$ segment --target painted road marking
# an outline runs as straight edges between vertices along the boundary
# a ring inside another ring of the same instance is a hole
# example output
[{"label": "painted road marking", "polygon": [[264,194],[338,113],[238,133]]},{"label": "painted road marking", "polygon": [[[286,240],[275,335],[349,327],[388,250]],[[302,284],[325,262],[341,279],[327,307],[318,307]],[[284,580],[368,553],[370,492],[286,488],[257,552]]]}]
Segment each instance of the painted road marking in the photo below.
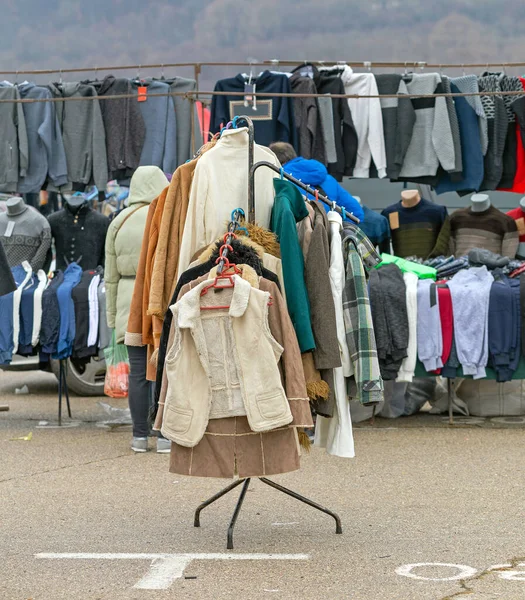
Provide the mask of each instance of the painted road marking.
[{"label": "painted road marking", "polygon": [[151,553],[39,553],[34,556],[39,559],[48,559],[53,560],[60,559],[109,560],[148,560],[152,561],[148,572],[133,588],[154,590],[163,589],[168,589],[175,580],[183,577],[185,569],[195,560],[309,560],[309,554],[247,554],[213,553],[187,553],[173,554]]},{"label": "painted road marking", "polygon": [[[477,574],[477,569],[464,565],[460,565],[448,563],[416,563],[401,566],[396,569],[396,573],[399,575],[414,579],[428,581],[452,581],[471,578]],[[460,571],[454,576],[436,578],[420,576],[412,573],[413,569],[421,567],[441,567],[457,569]]]}]

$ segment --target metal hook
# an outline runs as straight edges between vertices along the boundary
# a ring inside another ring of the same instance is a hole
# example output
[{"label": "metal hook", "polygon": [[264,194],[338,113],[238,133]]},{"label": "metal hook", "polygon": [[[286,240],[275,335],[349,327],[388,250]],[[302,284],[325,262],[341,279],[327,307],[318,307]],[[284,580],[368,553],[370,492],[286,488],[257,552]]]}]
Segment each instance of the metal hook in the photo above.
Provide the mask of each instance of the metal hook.
[{"label": "metal hook", "polygon": [[405,62],[404,65],[404,76],[407,76],[408,74],[407,66],[407,62]]},{"label": "metal hook", "polygon": [[336,212],[336,208],[337,206],[335,201],[332,201],[331,210],[334,212]]},{"label": "metal hook", "polygon": [[62,71],[60,68],[59,73],[59,84],[62,84],[63,80],[62,79]]},{"label": "metal hook", "polygon": [[164,64],[161,64],[161,79],[164,79],[165,78],[164,71]]},{"label": "metal hook", "polygon": [[279,59],[271,59],[270,61],[272,65],[274,68],[277,67],[277,69],[280,73],[281,70],[280,63]]},{"label": "metal hook", "polygon": [[18,83],[18,76],[19,72],[17,69],[15,77],[15,85],[19,84]]},{"label": "metal hook", "polygon": [[282,166],[280,168],[280,179],[283,180],[284,178],[284,170]]},{"label": "metal hook", "polygon": [[366,60],[363,64],[364,68],[365,68],[369,71],[367,72],[371,72],[372,64],[371,62],[367,61]]},{"label": "metal hook", "polygon": [[461,65],[462,71],[463,76],[467,75],[466,74],[464,66],[464,64]]},{"label": "metal hook", "polygon": [[418,67],[419,67],[422,72],[426,66],[426,62],[425,61],[421,61],[419,62],[418,63]]},{"label": "metal hook", "polygon": [[137,76],[137,80],[140,80],[141,70],[141,65],[138,66]]}]

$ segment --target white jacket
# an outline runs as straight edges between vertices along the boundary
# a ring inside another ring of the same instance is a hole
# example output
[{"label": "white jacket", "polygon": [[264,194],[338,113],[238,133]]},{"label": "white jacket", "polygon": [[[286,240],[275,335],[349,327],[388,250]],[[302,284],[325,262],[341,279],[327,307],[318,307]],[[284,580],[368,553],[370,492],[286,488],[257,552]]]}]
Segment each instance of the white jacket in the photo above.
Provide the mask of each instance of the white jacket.
[{"label": "white jacket", "polygon": [[[200,158],[195,169],[190,195],[187,215],[181,245],[178,269],[179,274],[183,273],[188,267],[195,252],[213,241],[225,233],[232,211],[237,208],[244,209],[248,218],[248,137],[247,128],[224,130],[218,143]],[[262,167],[255,174],[255,198],[256,220],[258,224],[265,228],[269,227],[274,198],[273,178],[280,176],[269,169]],[[254,162],[266,161],[280,167],[277,157],[268,148],[254,144]]]},{"label": "white jacket", "polygon": [[346,340],[342,298],[345,276],[345,271],[341,240],[342,218],[338,213],[332,211],[328,213],[330,244],[330,265],[329,269],[331,289],[334,302],[336,315],[337,335],[339,343],[342,365],[334,370],[334,390],[336,402],[336,409],[332,418],[317,417],[315,437],[315,444],[326,448],[327,453],[336,456],[350,458],[355,456],[352,425],[345,376],[353,375],[353,369]]},{"label": "white jacket", "polygon": [[[358,154],[353,176],[357,178],[368,178],[372,157],[376,166],[380,178],[386,177],[386,168],[387,164],[381,104],[379,98],[360,98],[358,99],[348,99],[348,103],[356,130],[358,139]],[[351,67],[345,65],[342,76],[346,94],[367,95],[378,95],[378,90],[375,78],[372,73],[354,73]]]},{"label": "white jacket", "polygon": [[413,273],[405,273],[403,275],[406,287],[406,301],[409,326],[409,339],[407,351],[407,356],[403,361],[396,380],[398,382],[413,382],[417,359],[417,332],[418,300],[417,296],[418,290],[418,277]]}]

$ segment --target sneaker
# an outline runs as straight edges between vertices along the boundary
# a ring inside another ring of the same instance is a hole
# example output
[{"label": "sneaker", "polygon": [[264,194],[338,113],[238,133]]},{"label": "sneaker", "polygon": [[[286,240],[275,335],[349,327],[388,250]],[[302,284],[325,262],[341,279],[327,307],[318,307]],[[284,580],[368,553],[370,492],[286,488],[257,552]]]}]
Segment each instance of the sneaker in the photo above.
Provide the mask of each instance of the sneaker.
[{"label": "sneaker", "polygon": [[157,437],[157,453],[166,454],[171,452],[171,441],[165,438],[163,438],[159,437],[158,439]]},{"label": "sneaker", "polygon": [[131,448],[134,452],[140,453],[144,453],[148,451],[148,438],[143,438],[133,437]]}]

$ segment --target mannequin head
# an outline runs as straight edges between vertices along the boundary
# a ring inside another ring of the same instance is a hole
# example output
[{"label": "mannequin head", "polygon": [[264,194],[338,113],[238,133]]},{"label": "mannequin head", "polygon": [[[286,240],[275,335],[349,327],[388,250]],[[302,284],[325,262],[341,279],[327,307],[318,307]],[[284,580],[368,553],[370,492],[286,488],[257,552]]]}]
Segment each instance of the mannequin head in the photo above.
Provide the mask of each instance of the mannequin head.
[{"label": "mannequin head", "polygon": [[8,216],[16,216],[24,212],[28,208],[24,201],[21,197],[13,197],[8,199],[6,203],[7,213]]},{"label": "mannequin head", "polygon": [[402,205],[407,208],[415,207],[419,203],[421,199],[420,194],[418,190],[402,190],[401,195]]},{"label": "mannequin head", "polygon": [[482,212],[490,208],[491,204],[490,198],[487,194],[482,193],[478,194],[473,194],[471,197],[471,208],[472,212]]},{"label": "mannequin head", "polygon": [[87,201],[85,195],[79,192],[78,192],[70,196],[65,198],[65,199],[67,203],[71,208],[76,210],[77,209],[84,205]]}]

